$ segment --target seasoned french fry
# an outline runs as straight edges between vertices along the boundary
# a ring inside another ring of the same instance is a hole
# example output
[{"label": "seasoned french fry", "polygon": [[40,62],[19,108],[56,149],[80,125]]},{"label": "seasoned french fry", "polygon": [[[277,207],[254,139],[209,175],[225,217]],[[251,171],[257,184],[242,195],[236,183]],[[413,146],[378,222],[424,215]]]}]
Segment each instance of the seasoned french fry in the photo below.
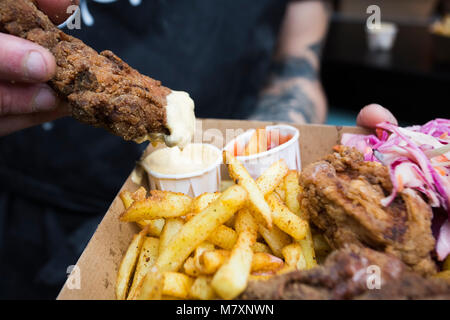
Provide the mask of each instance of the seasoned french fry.
[{"label": "seasoned french fry", "polygon": [[193,278],[181,273],[175,272],[164,272],[163,277],[163,295],[164,295],[185,299],[189,296],[190,289],[194,281]]},{"label": "seasoned french fry", "polygon": [[295,270],[302,270],[307,269],[306,261],[303,255],[301,246],[297,243],[293,243],[283,248],[282,252],[284,257],[286,267],[281,270],[283,272]]},{"label": "seasoned french fry", "polygon": [[[295,214],[300,215],[301,210],[299,200],[298,202],[298,197],[300,193],[301,189],[298,178],[299,180],[298,172],[294,170],[290,170],[284,178],[284,184],[283,184],[285,192],[286,198],[285,202],[287,207]],[[307,218],[302,216],[303,219]]]},{"label": "seasoned french fry", "polygon": [[131,191],[123,190],[119,195],[126,210],[127,209],[128,209],[134,201],[140,201],[145,199],[146,195],[147,192],[145,188],[141,186],[139,189],[138,189],[133,193],[129,192]]},{"label": "seasoned french fry", "polygon": [[132,241],[129,246],[123,258],[119,268],[117,277],[116,286],[116,296],[118,300],[122,300],[126,299],[132,274],[134,272],[136,265],[142,246],[147,230],[143,229],[140,233],[134,235]]},{"label": "seasoned french fry", "polygon": [[268,272],[270,271],[275,272],[281,268],[282,268],[284,264],[283,260],[277,257],[270,254],[264,253],[255,253],[253,256],[252,264],[251,269],[252,272]]},{"label": "seasoned french fry", "polygon": [[273,275],[272,273],[265,273],[261,274],[250,274],[249,279],[249,281],[265,281],[270,279]]},{"label": "seasoned french fry", "polygon": [[275,162],[261,174],[261,176],[256,179],[256,183],[261,193],[265,196],[272,192],[276,189],[278,185],[283,182],[283,179],[289,170],[284,160],[280,160]]},{"label": "seasoned french fry", "polygon": [[[141,187],[132,194],[130,191],[124,190],[119,194],[124,206],[126,210],[131,206],[134,201],[140,201],[145,199],[146,192],[145,188]],[[148,235],[159,237],[160,234],[166,220],[162,219],[145,220],[137,221],[136,222],[142,229],[148,226]]]},{"label": "seasoned french fry", "polygon": [[300,240],[305,238],[308,226],[308,222],[304,220],[290,211],[275,195],[269,194],[267,197],[267,201],[272,211],[273,222],[277,226],[282,230],[291,236],[296,240]]},{"label": "seasoned french fry", "polygon": [[221,182],[220,181],[219,192],[223,192],[224,191],[235,184],[233,180],[223,180]]},{"label": "seasoned french fry", "polygon": [[257,128],[253,134],[250,138],[244,150],[244,155],[248,156],[249,155],[250,155],[267,151],[267,133],[265,129],[266,128]]},{"label": "seasoned french fry", "polygon": [[136,291],[135,300],[160,300],[163,294],[164,280],[164,275],[154,264],[149,271],[142,280]]},{"label": "seasoned french fry", "polygon": [[119,195],[121,199],[125,209],[128,209],[134,201],[134,200],[132,197],[132,193],[126,190],[122,190]]},{"label": "seasoned french fry", "polygon": [[224,225],[220,225],[209,237],[208,240],[215,245],[224,249],[231,250],[233,247],[237,239],[237,235],[235,231],[232,229]]},{"label": "seasoned french fry", "polygon": [[273,192],[284,202],[286,202],[286,193],[284,188],[280,185],[278,186],[277,186]]},{"label": "seasoned french fry", "polygon": [[161,233],[159,245],[159,254],[161,254],[166,248],[173,238],[179,233],[182,228],[184,224],[184,223],[183,219],[179,218],[171,218],[166,220],[164,227]]},{"label": "seasoned french fry", "polygon": [[269,247],[265,244],[260,242],[256,242],[252,245],[252,249],[254,253],[266,253],[271,254],[272,252]]},{"label": "seasoned french fry", "polygon": [[147,194],[147,192],[145,188],[141,186],[132,194],[132,197],[134,201],[140,201],[145,199]]},{"label": "seasoned french fry", "polygon": [[[224,191],[218,199],[209,205],[206,209],[184,224],[184,226],[172,240],[163,252],[161,252],[155,265],[158,272],[173,271],[177,271],[189,255],[198,245],[209,237],[216,228],[227,220],[246,203],[247,197],[247,192],[242,187],[235,185]],[[146,279],[150,278],[147,274]]]},{"label": "seasoned french fry", "polygon": [[[216,249],[210,250],[202,250],[202,254],[198,255],[199,248],[197,248],[194,257],[187,259],[184,264],[184,272],[189,275],[195,277],[201,274],[211,274],[215,273],[222,264],[229,258],[230,252],[229,250]],[[264,244],[256,242],[252,247],[253,252],[262,252],[271,253],[270,249]],[[199,257],[197,261],[195,260],[195,256]]]},{"label": "seasoned french fry", "polygon": [[257,130],[256,128],[257,137],[258,149],[258,153],[264,152],[267,151],[268,145],[267,132],[265,128],[258,128]]},{"label": "seasoned french fry", "polygon": [[184,298],[180,298],[172,296],[164,295],[161,298],[161,300],[185,300]]},{"label": "seasoned french fry", "polygon": [[232,154],[225,150],[223,152],[224,163],[227,164],[229,173],[231,178],[239,185],[243,187],[248,193],[249,200],[249,204],[252,210],[255,214],[257,221],[265,226],[265,227],[270,228],[272,227],[272,214],[270,209],[266,201],[265,201],[263,193],[259,189],[256,183],[249,174],[245,168]]},{"label": "seasoned french fry", "polygon": [[183,269],[186,274],[193,277],[196,277],[200,275],[200,273],[196,266],[195,262],[193,257],[188,257],[190,258],[187,258],[183,265]]},{"label": "seasoned french fry", "polygon": [[158,219],[146,220],[136,221],[136,222],[143,230],[146,226],[148,230],[148,234],[151,236],[159,237],[165,224],[165,220],[164,218],[160,218]]},{"label": "seasoned french fry", "polygon": [[305,239],[299,240],[295,240],[301,245],[302,251],[302,253],[305,259],[307,267],[306,269],[310,269],[316,267],[317,265],[316,252],[315,254],[314,244],[310,228],[308,226],[307,233]]},{"label": "seasoned french fry", "polygon": [[257,134],[256,129],[254,133],[253,133],[245,147],[243,155],[246,156],[247,156],[258,153],[258,147]]},{"label": "seasoned french fry", "polygon": [[209,251],[214,251],[215,249],[214,244],[211,243],[207,241],[204,241],[195,249],[194,254],[194,262],[197,269],[201,269],[201,265],[200,258],[201,257],[203,253],[205,253]]},{"label": "seasoned french fry", "polygon": [[236,230],[238,233],[238,239],[231,253],[230,257],[220,268],[215,274],[211,283],[212,286],[218,295],[225,299],[232,299],[239,295],[246,287],[251,268],[253,252],[251,246],[256,242],[257,232],[257,225],[255,220],[248,209],[242,209],[237,213],[236,222]]},{"label": "seasoned french fry", "polygon": [[127,299],[134,299],[138,286],[140,285],[143,278],[147,273],[155,262],[157,258],[159,249],[159,239],[152,237],[145,237],[136,267],[133,280],[129,292]]},{"label": "seasoned french fry", "polygon": [[211,300],[216,298],[216,295],[211,285],[211,278],[207,276],[198,276],[200,277],[196,278],[190,289],[189,296],[189,297],[193,299],[206,300]]},{"label": "seasoned french fry", "polygon": [[183,216],[192,210],[192,198],[184,194],[166,191],[152,190],[149,198],[142,200],[133,202],[129,208],[121,214],[120,219],[122,221],[132,221],[147,220],[161,218],[170,218]]},{"label": "seasoned french fry", "polygon": [[[226,250],[211,250],[202,253],[199,260],[200,263],[195,265],[196,271],[188,273],[190,275],[207,274],[214,274],[218,270],[220,266],[226,262],[230,255],[230,251]],[[256,252],[253,256],[251,271],[254,272],[267,271],[276,270],[283,266],[283,261],[279,258],[265,252]],[[192,268],[190,265],[188,268]],[[186,265],[188,259],[185,264]]]},{"label": "seasoned french fry", "polygon": [[[280,160],[271,165],[256,181],[258,187],[264,195],[267,195],[266,199],[272,212],[272,217],[274,224],[297,240],[305,238],[308,226],[307,222],[301,219],[290,211],[274,194],[269,194],[282,182],[289,170],[287,166],[283,160]],[[279,249],[276,254],[281,254]]]},{"label": "seasoned french fry", "polygon": [[219,192],[214,192],[216,193],[204,193],[200,195],[193,200],[193,212],[195,213],[199,213],[208,207],[208,205],[219,198],[220,194]]},{"label": "seasoned french fry", "polygon": [[[300,204],[298,198],[301,188],[298,182],[299,175],[297,171],[289,171],[284,180],[284,185],[286,197],[286,205],[292,212],[300,217],[306,221],[308,219],[301,209]],[[309,223],[306,226],[306,237],[303,239],[298,241],[302,248],[302,251],[307,264],[308,269],[315,267],[317,264],[313,240]]]},{"label": "seasoned french fry", "polygon": [[233,215],[230,219],[225,222],[225,225],[229,227],[230,228],[234,229],[235,219],[235,215]]},{"label": "seasoned french fry", "polygon": [[217,227],[229,219],[233,214],[244,206],[248,197],[247,192],[241,187],[236,185],[225,190],[217,200],[212,203],[203,211],[184,224],[180,231],[160,254],[152,270],[144,277],[142,285],[137,295],[138,299],[148,300],[149,299],[160,299],[163,291],[163,277],[162,273],[168,271],[177,271],[193,250],[202,242],[208,238]]},{"label": "seasoned french fry", "polygon": [[230,255],[230,251],[226,250],[214,250],[205,252],[201,255],[200,262],[197,266],[198,271],[203,274],[211,274],[215,273],[224,262],[228,259]]},{"label": "seasoned french fry", "polygon": [[280,230],[278,227],[274,226],[270,230],[266,228],[261,225],[258,225],[258,230],[261,235],[264,239],[272,251],[274,255],[279,256],[277,257],[282,257],[282,248],[291,243],[291,239],[289,235]]},{"label": "seasoned french fry", "polygon": [[[220,225],[208,239],[210,242],[219,247],[227,250],[231,250],[236,242],[237,238],[237,233],[233,229],[228,227],[224,225]],[[253,252],[259,252],[272,253],[269,247],[265,244],[260,242],[256,242],[252,247]]]}]

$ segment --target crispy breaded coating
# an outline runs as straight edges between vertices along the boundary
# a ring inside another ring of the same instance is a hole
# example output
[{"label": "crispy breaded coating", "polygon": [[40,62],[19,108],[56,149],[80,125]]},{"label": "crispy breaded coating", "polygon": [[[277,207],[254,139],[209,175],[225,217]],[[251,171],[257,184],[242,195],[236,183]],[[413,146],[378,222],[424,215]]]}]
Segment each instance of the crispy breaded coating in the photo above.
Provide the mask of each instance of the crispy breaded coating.
[{"label": "crispy breaded coating", "polygon": [[421,274],[426,275],[436,272],[436,266],[430,257],[436,243],[432,234],[431,225],[432,213],[431,208],[414,190],[403,190],[388,207],[382,207],[381,200],[391,193],[392,187],[388,169],[379,163],[364,161],[363,155],[355,149],[341,146],[338,151],[328,156],[323,160],[309,165],[301,173],[300,181],[303,191],[300,197],[302,206],[309,215],[313,223],[320,229],[324,231],[324,235],[333,248],[339,248],[351,243],[389,253],[399,258],[407,265]]},{"label": "crispy breaded coating", "polygon": [[[450,299],[450,283],[436,279],[423,277],[410,271],[399,259],[392,255],[353,245],[347,245],[330,254],[323,265],[309,270],[295,271],[274,277],[266,281],[250,281],[246,291],[238,298],[243,299],[310,300],[331,300],[352,299],[367,300],[378,299],[382,300],[391,299]],[[375,285],[372,271],[369,268],[379,267],[379,286],[370,288],[368,284]]]},{"label": "crispy breaded coating", "polygon": [[126,140],[138,140],[152,133],[169,134],[166,116],[166,96],[172,91],[161,85],[160,81],[155,80],[141,74],[124,62],[110,51],[104,51],[99,54],[81,41],[62,32],[29,0],[0,0],[0,32],[5,32],[34,42],[48,49],[55,56],[57,65],[55,77],[48,82],[60,97],[67,99],[72,108],[72,116],[82,122],[99,127],[103,127],[112,133],[122,137]]}]

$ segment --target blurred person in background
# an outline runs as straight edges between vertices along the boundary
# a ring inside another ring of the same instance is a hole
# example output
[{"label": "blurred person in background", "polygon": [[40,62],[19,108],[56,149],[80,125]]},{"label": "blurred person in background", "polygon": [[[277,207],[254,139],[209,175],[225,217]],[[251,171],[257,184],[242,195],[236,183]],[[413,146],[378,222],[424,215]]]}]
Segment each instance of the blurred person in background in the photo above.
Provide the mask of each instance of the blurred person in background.
[{"label": "blurred person in background", "polygon": [[[94,1],[81,1],[81,11],[84,24],[78,29],[64,31],[80,39],[98,51],[109,49],[142,73],[159,80],[168,87],[189,92],[196,104],[196,116],[202,118],[250,119],[302,123],[322,123],[326,117],[326,100],[318,76],[321,50],[328,24],[327,4],[322,1],[291,1],[273,0],[217,1],[199,0],[165,1],[161,0],[143,1],[120,0],[101,3]],[[65,280],[68,266],[75,263],[123,182],[134,166],[145,146],[125,141],[106,132],[80,123],[68,117],[69,108],[57,99],[46,83],[55,73],[55,60],[47,50],[25,40],[0,33],[0,152],[0,275],[0,298],[55,298]],[[76,2],[69,0],[37,0],[37,4],[57,25],[67,19],[66,8]],[[395,121],[391,113],[379,106],[370,106],[361,111],[358,121],[360,125],[371,126],[382,120]]]}]

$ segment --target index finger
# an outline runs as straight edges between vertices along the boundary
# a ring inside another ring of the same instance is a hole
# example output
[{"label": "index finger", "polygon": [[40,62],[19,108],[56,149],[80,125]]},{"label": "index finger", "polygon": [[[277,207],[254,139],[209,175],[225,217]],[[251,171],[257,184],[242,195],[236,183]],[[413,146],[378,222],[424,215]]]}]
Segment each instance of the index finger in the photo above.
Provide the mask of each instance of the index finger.
[{"label": "index finger", "polygon": [[67,12],[68,7],[72,5],[78,5],[79,1],[77,0],[36,0],[36,5],[37,3],[38,8],[48,15],[52,22],[56,24],[60,24],[64,22],[72,13]]}]

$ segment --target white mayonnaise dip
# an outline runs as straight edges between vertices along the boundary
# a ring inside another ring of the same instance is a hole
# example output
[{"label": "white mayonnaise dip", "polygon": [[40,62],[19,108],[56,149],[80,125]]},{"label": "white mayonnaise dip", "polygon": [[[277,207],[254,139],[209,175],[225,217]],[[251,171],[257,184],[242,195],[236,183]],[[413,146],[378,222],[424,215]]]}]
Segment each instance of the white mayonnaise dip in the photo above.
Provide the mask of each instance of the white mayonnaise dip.
[{"label": "white mayonnaise dip", "polygon": [[157,173],[170,175],[177,174],[185,174],[203,170],[211,166],[216,163],[221,155],[215,148],[208,147],[208,145],[198,144],[189,144],[182,150],[178,147],[158,149],[150,154],[141,162],[142,166],[148,171],[152,171]]},{"label": "white mayonnaise dip", "polygon": [[167,127],[169,130],[170,134],[166,135],[159,133],[152,133],[141,138],[135,139],[136,143],[141,143],[144,141],[149,140],[152,142],[159,142],[157,141],[165,142],[166,145],[170,147],[178,146],[182,149],[189,144],[193,136],[195,129],[195,124],[194,101],[192,100],[187,92],[179,91],[174,91],[172,90],[170,94],[166,96],[167,105],[165,106],[166,110],[166,117]]}]

